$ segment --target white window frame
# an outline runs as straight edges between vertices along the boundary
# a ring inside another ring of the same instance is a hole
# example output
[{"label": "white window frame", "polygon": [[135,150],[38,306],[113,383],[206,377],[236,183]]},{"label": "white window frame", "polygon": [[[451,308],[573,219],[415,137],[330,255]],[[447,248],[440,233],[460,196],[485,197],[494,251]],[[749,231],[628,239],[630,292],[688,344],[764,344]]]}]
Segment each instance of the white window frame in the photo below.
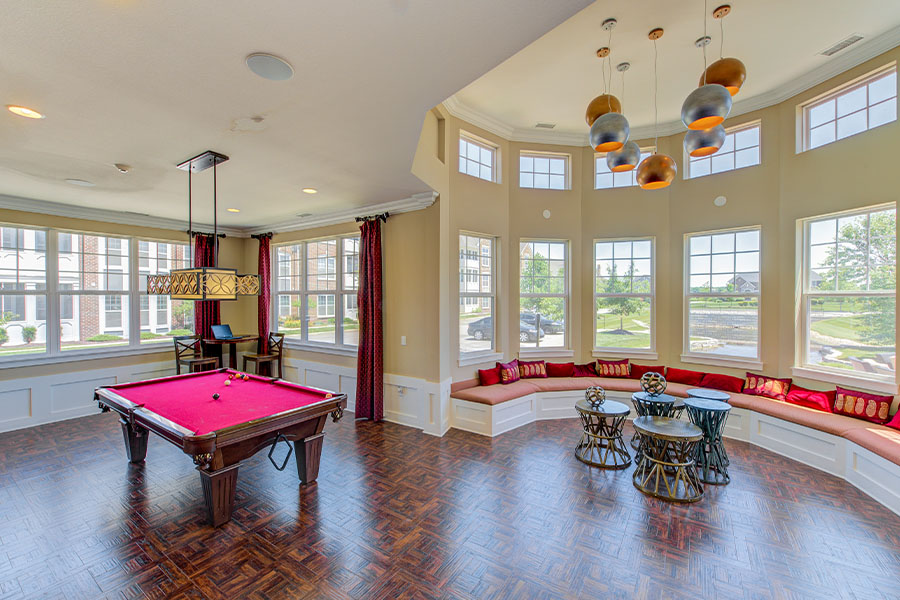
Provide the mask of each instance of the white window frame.
[{"label": "white window frame", "polygon": [[[837,138],[837,113],[834,120],[830,120],[816,126],[818,127],[833,122],[835,127],[835,139],[815,147],[811,147],[809,115],[810,111],[816,107],[850,93],[875,81],[880,78],[897,72],[897,61],[892,62],[830,90],[797,106],[797,135],[796,152],[800,153],[817,149],[866,132],[876,128],[897,121],[889,121],[869,128],[868,112],[871,107],[891,100],[887,98],[874,104],[869,103],[867,90],[867,99],[865,107],[859,110],[866,112],[866,129],[844,138]],[[895,88],[895,104],[900,99]],[[845,117],[860,111],[856,111],[843,116]]]},{"label": "white window frame", "polygon": [[[656,236],[633,236],[631,237],[605,238],[595,238],[592,243],[591,266],[591,274],[590,283],[592,292],[591,303],[591,338],[592,356],[596,358],[610,357],[654,360],[658,358],[656,343],[657,324],[656,277],[657,262],[656,257]],[[650,293],[605,294],[597,292],[597,277],[596,268],[598,243],[632,242],[644,242],[649,240],[651,247],[650,258],[651,264]],[[645,349],[634,348],[600,347],[596,346],[597,316],[596,306],[598,298],[615,296],[641,298],[649,298],[651,304],[650,347]]]},{"label": "white window frame", "polygon": [[[359,346],[346,343],[344,327],[344,296],[358,294],[358,277],[355,285],[347,285],[345,278],[347,264],[346,257],[359,255],[344,252],[344,239],[355,239],[359,250],[360,234],[346,234],[285,242],[273,245],[271,249],[271,261],[276,273],[271,282],[270,329],[274,332],[278,331],[282,297],[299,296],[301,304],[299,318],[301,322],[301,333],[299,337],[285,337],[285,346],[306,351],[349,356],[357,356]],[[320,313],[319,296],[334,296],[333,315],[324,318],[335,318],[335,343],[309,340],[309,298],[315,298],[317,303],[316,312]],[[336,255],[333,257],[317,257],[317,263],[324,261],[329,270],[334,265],[334,274],[327,272],[320,278],[329,282],[335,281],[335,290],[310,289],[308,278],[308,245],[317,243],[335,241]],[[283,275],[277,252],[279,247],[300,245],[299,262],[302,270],[299,274],[300,290],[279,290],[279,278],[295,278],[296,274]],[[355,263],[359,268],[359,259]]]},{"label": "white window frame", "polygon": [[[566,153],[547,152],[528,150],[521,150],[519,157],[519,189],[526,189],[556,191],[565,191],[571,189],[571,155]],[[532,175],[533,180],[536,175],[543,175],[546,173],[541,172],[537,172],[533,167],[531,171],[526,171],[522,169],[522,165],[523,159],[553,159],[562,160],[563,164],[562,182],[562,187],[551,187],[550,181],[550,177],[557,174],[552,173],[549,167],[547,173],[548,181],[547,186],[536,186],[532,180],[532,186],[522,185],[522,175],[527,173]]]},{"label": "white window frame", "polygon": [[[687,233],[684,235],[683,252],[684,265],[683,270],[683,322],[682,335],[683,343],[681,361],[687,363],[762,370],[763,366],[761,355],[763,333],[761,325],[762,319],[762,280],[763,258],[763,234],[761,226],[757,225]],[[690,286],[690,242],[692,238],[727,233],[737,233],[756,230],[759,235],[759,288],[755,294],[738,292],[692,293]],[[689,322],[691,297],[757,297],[757,340],[755,357],[744,357],[712,353],[696,353],[690,351]]]},{"label": "white window frame", "polygon": [[[736,134],[752,129],[758,129],[758,144],[755,146],[748,146],[739,150],[733,146],[731,150],[727,152],[719,151],[711,155],[703,157],[692,157],[685,151],[683,151],[684,179],[695,179],[712,176],[755,167],[761,165],[762,157],[762,131],[761,120],[756,120],[725,128],[726,134],[726,141],[729,136],[736,141]],[[736,152],[746,150],[758,147],[758,154],[759,160],[756,164],[739,167],[734,167],[722,171],[712,172],[711,167],[709,173],[697,174],[692,174],[692,166],[700,161],[709,160],[711,166],[713,158],[729,154],[733,155],[732,165],[735,165]]]},{"label": "white window frame", "polygon": [[[460,130],[459,144],[457,150],[458,171],[462,174],[484,181],[496,183],[500,183],[500,150],[497,145],[485,139],[470,133]],[[467,156],[463,156],[462,151],[463,143],[470,144],[490,153],[492,164],[488,167],[481,159],[477,160],[471,159]],[[461,168],[464,160],[466,164],[473,163],[477,164],[481,167],[486,167],[490,168],[490,178],[483,177],[480,173],[476,175],[471,174]]]},{"label": "white window frame", "polygon": [[[606,187],[597,187],[597,176],[605,173],[598,173],[597,167],[601,159],[605,165],[607,153],[603,152],[595,152],[593,166],[593,181],[592,186],[594,190],[603,190],[626,189],[637,186],[636,178],[637,166],[633,169],[629,171],[616,173],[610,173],[613,177],[613,185]],[[640,147],[641,156],[638,164],[646,157],[653,154],[656,150],[655,146]],[[626,185],[616,185],[617,178],[621,180],[623,178],[629,178],[629,183]]]},{"label": "white window frame", "polygon": [[[521,238],[519,242],[519,267],[517,271],[519,279],[517,283],[519,294],[519,305],[517,309],[517,314],[521,314],[521,298],[564,298],[564,342],[563,346],[542,347],[540,339],[537,340],[535,348],[522,349],[520,340],[519,356],[524,357],[532,356],[567,357],[574,356],[574,352],[571,348],[571,254],[571,245],[569,240],[561,239],[535,238]],[[563,294],[527,293],[521,293],[521,246],[525,243],[555,243],[564,245],[565,259],[565,288]]]},{"label": "white window frame", "polygon": [[[490,299],[493,307],[491,315],[492,323],[491,347],[488,349],[469,352],[464,352],[458,346],[458,366],[465,366],[502,358],[503,354],[499,350],[497,344],[500,313],[498,284],[500,280],[498,270],[500,262],[499,257],[500,242],[498,236],[470,231],[460,230],[457,237],[457,257],[464,251],[460,243],[460,237],[467,236],[490,240],[491,250],[491,278],[490,293],[478,292],[464,292],[461,286],[458,291],[458,300],[454,307],[457,321],[457,344],[459,336],[459,303],[470,300],[476,304],[483,305],[484,299]],[[468,278],[473,274],[461,271],[458,263],[457,269],[460,278]],[[483,252],[479,252],[478,260],[479,264],[483,264],[484,258]],[[475,272],[474,277],[480,276]]]},{"label": "white window frame", "polygon": [[[174,265],[168,270],[180,269],[193,265],[194,244],[183,241],[162,240],[142,237],[138,237],[132,248],[133,252],[138,254],[137,264],[139,268],[136,286],[137,296],[137,306],[140,307],[140,297],[148,297],[149,320],[145,330],[152,333],[157,333],[157,329],[168,327],[171,322],[172,306],[172,299],[163,295],[155,295],[155,302],[150,303],[150,294],[145,290],[139,290],[141,279],[152,273],[159,274],[169,272],[159,270],[159,260],[172,261],[176,259],[170,256],[169,245],[187,246],[188,260],[181,264]],[[156,244],[152,253],[148,247],[147,259],[149,265],[145,268],[140,266],[140,243]],[[138,345],[144,347],[156,345],[158,348],[166,344],[165,340],[154,341],[150,340]],[[160,308],[160,299],[165,299],[165,308]],[[138,327],[140,328],[140,320],[139,308],[137,318]]]},{"label": "white window frame", "polygon": [[810,363],[808,359],[810,320],[810,303],[813,296],[872,297],[894,297],[896,302],[896,291],[879,291],[851,292],[810,290],[810,228],[813,223],[834,219],[874,213],[897,208],[896,203],[887,203],[864,208],[837,212],[797,220],[797,256],[800,267],[796,274],[801,279],[797,283],[797,313],[795,335],[795,354],[792,372],[794,376],[820,380],[842,385],[854,386],[878,392],[894,394],[898,393],[898,381],[896,376],[873,373],[858,374],[856,371],[836,369]]}]

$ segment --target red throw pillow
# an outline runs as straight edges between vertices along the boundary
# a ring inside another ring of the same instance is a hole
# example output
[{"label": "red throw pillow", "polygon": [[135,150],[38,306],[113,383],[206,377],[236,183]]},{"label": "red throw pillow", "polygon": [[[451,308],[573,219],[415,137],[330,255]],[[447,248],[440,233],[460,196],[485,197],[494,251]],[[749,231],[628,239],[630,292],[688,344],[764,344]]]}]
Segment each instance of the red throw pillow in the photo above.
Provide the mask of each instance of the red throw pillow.
[{"label": "red throw pillow", "polygon": [[500,373],[500,384],[507,384],[520,380],[520,375],[518,361],[517,359],[513,359],[510,363],[496,363]]},{"label": "red throw pillow", "polygon": [[596,377],[597,375],[595,368],[594,363],[589,363],[581,365],[574,364],[574,377]]},{"label": "red throw pillow", "polygon": [[893,396],[885,396],[850,390],[837,386],[836,391],[836,398],[833,412],[854,417],[880,424],[885,424],[888,420],[890,407],[893,401]]},{"label": "red throw pillow", "polygon": [[479,381],[481,386],[486,386],[500,383],[500,370],[498,366],[491,369],[478,370]]},{"label": "red throw pillow", "polygon": [[646,366],[631,364],[630,378],[635,379],[640,379],[645,373],[650,372],[654,372],[659,373],[665,376],[665,366]]},{"label": "red throw pillow", "polygon": [[825,412],[832,413],[834,409],[835,398],[836,394],[835,390],[827,391],[818,391],[806,389],[799,386],[793,385],[790,389],[786,396],[786,401],[797,405],[820,410]]},{"label": "red throw pillow", "polygon": [[787,394],[791,386],[792,378],[779,379],[747,372],[743,392],[747,394],[761,396],[783,401],[786,400]]},{"label": "red throw pillow", "polygon": [[629,377],[629,359],[625,359],[617,361],[606,361],[598,359],[595,366],[596,374],[602,377],[612,377],[614,378]]},{"label": "red throw pillow", "polygon": [[706,373],[701,380],[699,386],[706,388],[711,388],[734,393],[739,393],[742,391],[744,380],[740,378],[722,374]]},{"label": "red throw pillow", "polygon": [[886,426],[900,430],[900,410],[894,415],[892,420],[886,424]]},{"label": "red throw pillow", "polygon": [[546,363],[547,373],[549,377],[570,377],[574,376],[575,368],[575,364],[572,362],[568,363]]},{"label": "red throw pillow", "polygon": [[538,361],[532,361],[528,362],[522,361],[518,363],[521,378],[544,378],[548,377],[545,361],[540,360]]},{"label": "red throw pillow", "polygon": [[668,367],[665,375],[668,382],[675,383],[679,383],[688,385],[699,386],[705,374],[703,372],[674,368]]}]

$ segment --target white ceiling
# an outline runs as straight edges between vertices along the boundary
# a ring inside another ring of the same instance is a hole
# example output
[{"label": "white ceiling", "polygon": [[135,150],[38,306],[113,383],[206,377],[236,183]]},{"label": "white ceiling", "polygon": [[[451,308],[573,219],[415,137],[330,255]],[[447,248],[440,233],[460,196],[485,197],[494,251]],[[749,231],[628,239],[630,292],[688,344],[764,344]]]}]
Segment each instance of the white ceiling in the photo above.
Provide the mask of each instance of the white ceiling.
[{"label": "white ceiling", "polygon": [[[448,2],[417,0],[269,0],[260,3],[243,0],[44,0],[0,3],[0,105],[21,104],[47,114],[45,120],[33,121],[2,111],[0,121],[0,194],[185,220],[187,175],[173,165],[209,148],[232,157],[219,168],[219,222],[232,227],[265,226],[307,212],[317,215],[397,200],[428,190],[409,170],[425,112],[590,3],[586,0],[455,0]],[[244,57],[251,52],[269,52],[286,58],[296,70],[293,80],[279,83],[260,79],[245,67]],[[195,218],[212,221],[210,170],[195,177]],[[97,184],[95,188],[80,188],[64,183],[65,178],[87,179]],[[132,164],[133,172],[119,175],[113,163]],[[299,193],[304,186],[321,190],[316,196]],[[243,210],[238,216],[223,212],[226,206]],[[249,118],[265,117],[259,126]]]},{"label": "white ceiling", "polygon": [[[613,66],[624,61],[632,63],[625,77],[624,112],[633,129],[650,136],[653,128],[653,45],[646,35],[654,27],[664,27],[665,35],[657,42],[658,52],[660,130],[671,134],[680,129],[680,108],[685,97],[696,87],[703,68],[703,53],[693,43],[703,35],[704,1],[640,0],[604,0],[591,5],[458,92],[446,105],[455,113],[480,122],[517,140],[540,137],[534,127],[539,122],[557,123],[553,133],[563,143],[585,140],[588,130],[584,115],[588,102],[603,91],[601,60],[596,57],[596,49],[607,45],[608,34],[600,29],[604,18],[613,17],[619,21],[612,34],[613,93],[621,98],[622,78]],[[829,64],[843,64],[843,55],[866,58],[874,52],[881,52],[900,42],[900,0],[732,0],[732,12],[725,20],[725,56],[737,56],[747,65],[748,79],[735,100],[735,113],[759,107],[778,97],[778,93],[804,81],[815,83],[810,75],[829,72]],[[865,36],[864,40],[829,58],[818,53],[855,32]],[[719,58],[719,21],[708,16],[708,33],[713,39],[707,50],[710,62]],[[709,0],[706,15],[723,2]]]}]

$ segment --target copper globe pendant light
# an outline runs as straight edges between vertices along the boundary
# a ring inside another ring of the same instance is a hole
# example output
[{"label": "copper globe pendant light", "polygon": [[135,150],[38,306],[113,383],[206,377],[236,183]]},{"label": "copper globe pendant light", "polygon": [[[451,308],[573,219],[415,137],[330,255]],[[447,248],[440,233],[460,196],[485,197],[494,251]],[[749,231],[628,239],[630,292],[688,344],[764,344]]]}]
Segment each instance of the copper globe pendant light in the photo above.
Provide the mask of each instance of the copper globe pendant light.
[{"label": "copper globe pendant light", "polygon": [[723,85],[732,97],[738,93],[746,79],[746,67],[739,59],[731,57],[723,57],[724,35],[724,17],[730,13],[732,7],[726,4],[718,7],[712,12],[713,17],[720,22],[720,58],[706,68],[700,79],[702,85],[704,81],[708,83]]},{"label": "copper globe pendant light", "polygon": [[[611,172],[626,172],[635,169],[640,161],[640,149],[636,142],[632,141],[628,141],[621,149],[607,153],[606,158],[608,166]],[[622,75],[622,98],[624,103],[625,97],[625,73],[630,67],[630,63],[624,62],[617,65],[617,69]]]},{"label": "copper globe pendant light", "polygon": [[[702,85],[689,94],[683,104],[681,114],[685,126],[692,130],[703,130],[710,129],[724,122],[732,107],[732,96],[725,87],[719,84],[708,83],[704,77],[701,83]],[[706,46],[710,41],[706,31],[706,16],[707,4],[704,0],[704,36],[696,41],[695,45],[703,49],[704,65],[704,76],[706,72]]]},{"label": "copper globe pendant light", "polygon": [[[630,129],[628,122],[621,113],[621,102],[612,95],[605,93],[596,98],[589,104],[586,117],[591,126],[589,138],[592,147],[599,152],[609,152],[621,149],[628,140]],[[597,56],[603,60],[604,92],[608,89],[608,81],[611,77],[611,72],[607,77],[609,51],[609,45],[597,51]],[[612,30],[618,21],[610,17],[603,22],[602,29],[609,32],[609,44],[611,44]],[[606,106],[602,106],[605,100]]]},{"label": "copper globe pendant light", "polygon": [[[654,153],[640,162],[636,174],[636,182],[643,189],[661,189],[667,187],[674,181],[677,171],[677,165],[671,157],[654,151]],[[661,38],[664,32],[663,28],[655,28],[648,35],[654,46],[654,121],[655,147],[658,143],[658,112],[657,108],[658,86],[657,63],[657,46],[656,41]]]}]

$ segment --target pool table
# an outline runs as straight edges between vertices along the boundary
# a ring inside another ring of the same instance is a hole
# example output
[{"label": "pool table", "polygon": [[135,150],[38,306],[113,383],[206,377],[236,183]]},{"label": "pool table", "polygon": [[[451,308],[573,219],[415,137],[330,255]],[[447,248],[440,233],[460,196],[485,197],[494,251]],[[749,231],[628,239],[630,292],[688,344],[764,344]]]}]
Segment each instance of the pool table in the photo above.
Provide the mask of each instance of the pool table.
[{"label": "pool table", "polygon": [[304,485],[317,479],[324,434],[323,430],[329,413],[335,422],[342,416],[347,400],[345,394],[337,394],[272,378],[250,375],[245,381],[239,372],[224,368],[215,370],[100,387],[95,390],[95,399],[104,412],[111,410],[119,414],[128,458],[133,464],[145,460],[149,431],[159,435],[192,456],[200,475],[210,524],[217,527],[230,520],[233,508],[238,469],[241,462],[278,440],[293,442],[299,478]]}]

